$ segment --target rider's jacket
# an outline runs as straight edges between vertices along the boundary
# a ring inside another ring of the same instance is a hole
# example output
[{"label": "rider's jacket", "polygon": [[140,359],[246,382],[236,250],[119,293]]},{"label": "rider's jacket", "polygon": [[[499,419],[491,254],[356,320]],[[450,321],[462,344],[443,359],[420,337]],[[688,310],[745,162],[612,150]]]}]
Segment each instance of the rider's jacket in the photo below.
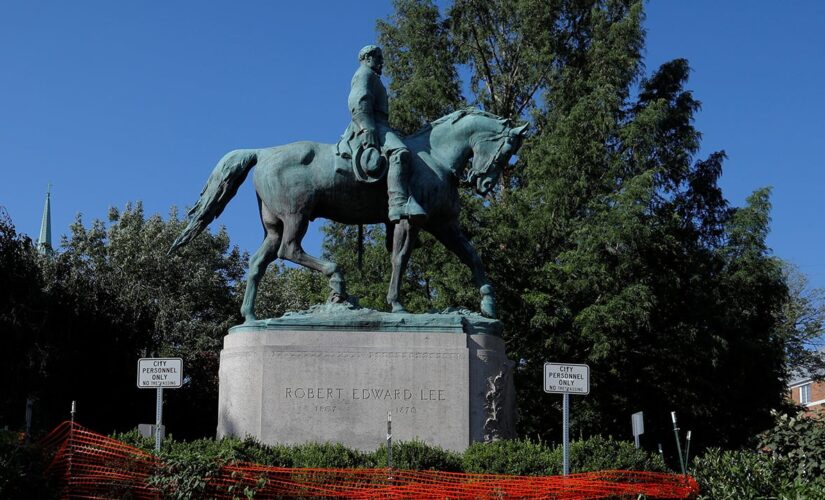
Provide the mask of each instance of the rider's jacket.
[{"label": "rider's jacket", "polygon": [[352,120],[346,130],[343,138],[352,145],[354,140],[363,129],[373,129],[376,133],[377,139],[383,152],[404,148],[404,144],[398,136],[390,127],[388,123],[389,106],[387,92],[378,74],[362,63],[356,71],[351,81],[351,88],[348,100],[348,106],[352,116]]},{"label": "rider's jacket", "polygon": [[368,67],[362,64],[358,68],[351,81],[351,88],[348,100],[348,106],[354,121],[365,128],[375,126],[375,122],[380,121],[387,122],[389,112],[387,92],[379,76]]}]

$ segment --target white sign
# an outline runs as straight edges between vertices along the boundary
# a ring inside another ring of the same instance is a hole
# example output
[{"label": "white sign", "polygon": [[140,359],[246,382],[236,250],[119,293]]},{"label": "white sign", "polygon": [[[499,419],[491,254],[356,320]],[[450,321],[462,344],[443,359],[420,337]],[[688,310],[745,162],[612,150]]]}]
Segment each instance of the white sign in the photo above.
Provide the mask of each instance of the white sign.
[{"label": "white sign", "polygon": [[632,419],[632,430],[634,437],[639,435],[644,434],[644,427],[643,412],[638,412],[631,415]]},{"label": "white sign", "polygon": [[182,358],[141,358],[138,362],[138,373],[137,386],[140,388],[179,388],[182,384]]},{"label": "white sign", "polygon": [[582,364],[544,363],[544,391],[548,393],[563,393],[583,395],[589,394],[589,366]]}]

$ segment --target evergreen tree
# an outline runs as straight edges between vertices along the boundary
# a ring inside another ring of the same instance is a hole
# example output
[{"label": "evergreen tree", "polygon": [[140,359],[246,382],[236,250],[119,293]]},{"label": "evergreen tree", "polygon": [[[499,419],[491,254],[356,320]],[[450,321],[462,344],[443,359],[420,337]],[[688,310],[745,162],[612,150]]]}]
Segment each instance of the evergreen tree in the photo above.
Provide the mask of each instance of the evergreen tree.
[{"label": "evergreen tree", "polygon": [[378,42],[384,49],[386,72],[392,77],[389,84],[391,125],[405,135],[413,133],[430,121],[455,110],[463,104],[456,67],[457,58],[446,21],[441,18],[438,8],[429,0],[394,0],[393,5],[396,13],[387,21],[377,20]]},{"label": "evergreen tree", "polygon": [[[678,58],[643,77],[644,16],[641,1],[558,1],[484,2],[457,0],[447,10],[446,34],[456,58],[469,72],[471,95],[467,100],[506,117],[531,119],[536,129],[496,196],[483,201],[466,194],[462,224],[483,258],[496,289],[510,355],[521,362],[517,371],[522,433],[557,439],[560,414],[546,411],[548,399],[537,398],[544,361],[586,362],[591,365],[592,393],[587,398],[575,398],[574,429],[586,434],[602,433],[629,437],[629,414],[643,409],[648,419],[648,438],[669,437],[669,411],[678,410],[684,426],[703,426],[698,443],[739,444],[769,423],[769,409],[782,406],[789,334],[783,332],[779,321],[787,293],[780,267],[765,244],[769,221],[768,191],[757,191],[744,208],[730,208],[718,185],[725,155],[722,151],[697,160],[700,136],[692,120],[701,105],[686,88],[689,64]],[[429,302],[477,307],[467,271],[436,245],[425,245],[414,253],[415,295],[425,283]],[[411,51],[413,36],[396,29],[387,59]],[[415,94],[394,94],[399,109],[422,110]],[[379,23],[380,30],[407,22],[411,9],[397,9],[391,23]],[[437,263],[434,276],[425,270]]]}]

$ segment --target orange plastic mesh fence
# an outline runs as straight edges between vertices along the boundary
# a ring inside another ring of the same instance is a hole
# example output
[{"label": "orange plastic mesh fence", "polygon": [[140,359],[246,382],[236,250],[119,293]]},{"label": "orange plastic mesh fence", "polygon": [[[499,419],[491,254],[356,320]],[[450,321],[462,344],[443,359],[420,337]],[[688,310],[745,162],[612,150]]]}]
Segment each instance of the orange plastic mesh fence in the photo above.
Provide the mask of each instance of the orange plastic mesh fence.
[{"label": "orange plastic mesh fence", "polygon": [[[548,477],[516,476],[388,469],[322,469],[273,467],[238,462],[221,467],[217,473],[205,479],[204,497],[226,499],[244,497],[245,488],[255,492],[254,498],[311,497],[361,498],[542,498],[587,499],[646,496],[650,498],[693,498],[700,492],[694,478],[672,474],[614,470]],[[55,452],[48,471],[57,477],[63,498],[113,498],[158,499],[162,497],[160,490],[149,485],[148,479],[160,462],[155,456],[72,423],[64,422],[50,433],[41,443]]]}]

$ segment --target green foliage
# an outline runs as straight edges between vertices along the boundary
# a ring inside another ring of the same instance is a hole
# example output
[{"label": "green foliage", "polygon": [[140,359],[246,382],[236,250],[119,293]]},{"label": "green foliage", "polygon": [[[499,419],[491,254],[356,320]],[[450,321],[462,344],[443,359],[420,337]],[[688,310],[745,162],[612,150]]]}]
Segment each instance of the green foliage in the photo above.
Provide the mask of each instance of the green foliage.
[{"label": "green foliage", "polygon": [[[184,443],[170,438],[163,441],[160,458],[165,464],[152,479],[152,483],[162,489],[168,498],[187,498],[208,495],[207,479],[214,476],[223,465],[233,462],[255,463],[267,466],[303,468],[382,468],[387,466],[387,449],[383,446],[370,453],[350,449],[339,444],[323,443],[309,443],[292,446],[278,445],[272,446],[264,445],[252,439],[201,439]],[[398,469],[518,475],[561,475],[562,447],[521,440],[505,440],[488,443],[474,443],[463,453],[452,452],[417,441],[393,443],[393,466]],[[578,472],[611,469],[668,471],[658,455],[635,449],[632,443],[597,437],[571,442],[571,471]],[[154,440],[140,437],[135,430],[112,437],[151,452]],[[242,484],[237,491],[245,490],[247,495],[254,495],[256,484]]]},{"label": "green foliage", "polygon": [[760,436],[760,448],[765,450],[785,460],[789,467],[790,471],[802,480],[810,480],[825,477],[825,421],[808,417],[803,414],[794,415],[782,414],[777,416],[775,425]]},{"label": "green foliage", "polygon": [[710,448],[701,456],[695,458],[691,465],[690,472],[700,485],[703,498],[714,499],[730,499],[775,497],[775,492],[789,488],[793,480],[786,472],[781,459],[750,451],[724,451],[717,448]]},{"label": "green foliage", "polygon": [[365,453],[347,448],[339,443],[307,443],[296,446],[291,449],[291,453],[293,458],[293,467],[326,468],[344,468],[363,467],[371,462]]},{"label": "green foliage", "polygon": [[58,498],[56,489],[50,480],[46,479],[44,473],[47,462],[42,449],[34,445],[26,446],[19,443],[19,437],[16,433],[0,430],[0,498],[9,499],[27,499],[32,498],[45,499]]},{"label": "green foliage", "polygon": [[0,366],[0,377],[13,383],[0,384],[0,422],[22,425],[22,418],[27,398],[33,395],[40,388],[47,365],[45,351],[49,349],[44,321],[48,298],[43,291],[43,277],[40,268],[40,259],[30,239],[22,235],[18,235],[12,222],[5,210],[0,207],[0,285],[0,331],[2,335],[2,350],[6,354]]},{"label": "green foliage", "polygon": [[[384,51],[388,60],[405,61],[397,67],[387,66],[388,77],[404,81],[421,64],[409,55],[419,38],[407,28],[427,20],[439,28],[438,43],[450,46],[443,61],[463,67],[470,81],[466,101],[512,119],[530,119],[535,131],[496,193],[484,201],[463,192],[461,226],[478,249],[496,291],[510,356],[521,361],[514,377],[520,398],[520,434],[549,438],[559,433],[560,405],[529,396],[541,383],[542,363],[555,358],[591,364],[591,395],[576,402],[573,429],[585,436],[603,433],[629,438],[626,415],[642,409],[648,420],[646,440],[670,442],[669,411],[677,410],[684,428],[704,427],[693,442],[696,451],[709,444],[740,445],[771,424],[770,409],[783,407],[788,362],[821,325],[814,318],[801,328],[794,321],[812,310],[783,308],[789,296],[779,261],[771,256],[765,241],[770,221],[769,189],[757,190],[744,207],[730,208],[718,183],[726,153],[720,151],[698,159],[701,133],[692,124],[701,105],[687,86],[690,67],[685,59],[673,59],[645,75],[642,57],[644,49],[643,4],[635,0],[563,2],[548,0],[493,1],[457,0],[447,7],[444,24],[430,2],[398,1],[393,17],[379,23],[379,30],[392,36]],[[477,308],[478,297],[465,268],[427,237],[413,255],[404,290],[417,310],[447,305]],[[397,92],[392,105],[425,120],[426,96]],[[446,87],[455,84],[456,76],[441,70]],[[374,275],[386,284],[386,267]]]},{"label": "green foliage", "polygon": [[[577,472],[586,472],[611,469],[653,471],[658,472],[670,472],[660,455],[648,452],[642,449],[636,449],[634,443],[627,441],[619,441],[599,436],[594,436],[584,440],[579,440],[571,442],[570,457],[571,470]],[[561,448],[556,448],[556,452],[560,452]]]},{"label": "green foliage", "polygon": [[702,456],[694,458],[689,471],[699,484],[702,492],[698,499],[731,500],[745,498],[774,498],[792,500],[800,499],[819,500],[825,499],[825,479],[818,477],[804,479],[794,475],[789,460],[783,457],[750,451],[724,451],[717,448],[710,448]]},{"label": "green foliage", "polygon": [[[393,443],[392,450],[393,467],[399,469],[426,470],[435,470],[449,472],[462,472],[462,460],[460,454],[445,450],[439,447],[429,445],[420,441],[410,441]],[[369,455],[374,467],[382,467],[387,465],[387,448],[384,445]]]},{"label": "green foliage", "polygon": [[[562,473],[562,446],[550,446],[525,440],[510,440],[490,443],[474,443],[464,452],[463,463],[465,472],[510,474],[517,475],[557,475]],[[570,451],[570,468],[573,473],[612,469],[656,471],[669,471],[660,456],[636,448],[632,443],[595,436],[587,439],[572,441]]]},{"label": "green foliage", "polygon": [[464,471],[470,473],[483,473],[521,475],[555,475],[561,473],[561,455],[546,445],[520,439],[518,440],[505,440],[488,443],[473,443],[465,452],[463,456],[463,463]]},{"label": "green foliage", "polygon": [[[67,417],[70,401],[77,400],[86,425],[101,429],[132,426],[139,407],[147,407],[151,395],[134,387],[134,363],[137,358],[149,355],[183,356],[186,369],[185,385],[168,402],[169,425],[199,435],[212,432],[216,415],[218,353],[227,328],[238,322],[239,299],[234,291],[244,272],[243,258],[237,248],[231,248],[226,232],[205,233],[179,255],[169,257],[165,252],[184,224],[173,211],[167,221],[158,216],[145,217],[140,203],[120,211],[111,208],[108,223],[99,220],[86,227],[79,216],[56,254],[40,258],[27,240],[16,236],[11,222],[4,218],[0,226],[0,279],[13,286],[1,289],[10,296],[0,306],[0,323],[10,319],[3,347],[15,353],[12,363],[4,364],[21,383],[2,389],[2,410],[22,416],[26,398],[34,398],[35,429],[48,429]],[[175,424],[186,414],[178,408],[197,408],[199,414],[212,416],[184,426]],[[99,381],[92,385],[84,383],[94,375]],[[0,413],[1,420],[8,421],[12,418]]]},{"label": "green foliage", "polygon": [[825,328],[825,289],[821,288],[810,289],[808,278],[794,265],[784,262],[782,268],[784,280],[788,287],[788,299],[784,304],[779,317],[780,324],[778,329],[783,333],[786,342],[787,364],[797,370],[803,370],[812,375],[825,374],[825,352],[822,335]]},{"label": "green foliage", "polygon": [[713,447],[693,460],[690,471],[701,485],[703,498],[725,499],[766,497],[794,499],[798,498],[825,499],[825,475],[822,470],[825,465],[825,422],[800,415],[777,414],[773,427],[760,436],[759,451],[724,451]]},{"label": "green foliage", "polygon": [[[303,268],[289,268],[282,264],[271,266],[264,275],[259,285],[256,306],[256,314],[262,318],[270,318],[279,317],[289,311],[298,311],[307,309],[312,305],[325,301],[328,291],[326,278],[323,274]],[[237,296],[242,297],[247,283],[243,281],[238,283]]]},{"label": "green foliage", "polygon": [[180,499],[205,498],[210,491],[209,480],[218,475],[221,467],[228,462],[223,456],[209,456],[194,450],[183,449],[172,453],[162,453],[160,466],[148,480],[148,484],[159,489],[165,498]]},{"label": "green foliage", "polygon": [[[358,267],[358,227],[329,222],[323,228],[324,233],[323,256],[337,263],[339,270],[343,271],[347,284],[347,292],[358,298],[360,306],[380,310],[386,309],[386,299],[391,269],[389,254],[386,248],[386,230],[382,226],[372,225],[364,227],[364,239],[362,265]],[[405,286],[410,282],[405,281]]]},{"label": "green foliage", "polygon": [[446,21],[442,19],[438,9],[431,0],[394,0],[393,4],[396,12],[389,21],[378,20],[376,28],[379,34],[378,41],[384,48],[386,71],[392,77],[389,87],[390,97],[390,120],[393,127],[405,134],[413,133],[427,122],[453,111],[463,104],[455,65],[456,59],[450,41],[450,34]]}]

